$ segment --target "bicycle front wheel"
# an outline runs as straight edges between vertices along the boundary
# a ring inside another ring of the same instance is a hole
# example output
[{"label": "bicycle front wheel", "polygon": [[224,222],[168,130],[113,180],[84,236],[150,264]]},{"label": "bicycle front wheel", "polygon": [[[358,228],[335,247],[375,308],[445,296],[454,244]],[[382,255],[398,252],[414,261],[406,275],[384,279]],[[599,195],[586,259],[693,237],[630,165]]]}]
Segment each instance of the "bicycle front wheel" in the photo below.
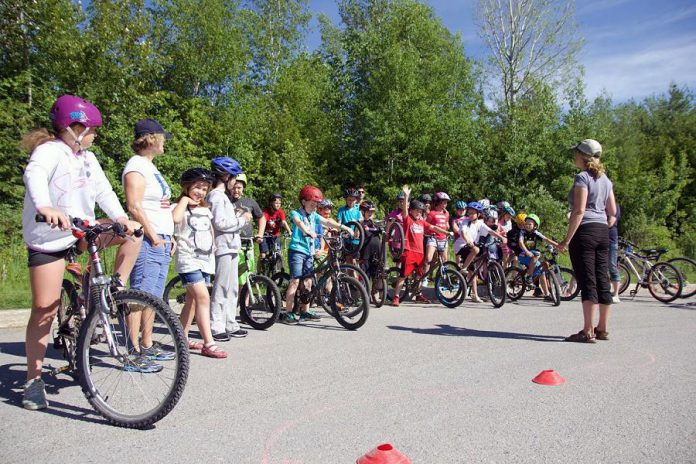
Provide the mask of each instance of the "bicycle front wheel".
[{"label": "bicycle front wheel", "polygon": [[164,301],[175,314],[180,315],[186,300],[186,289],[183,284],[179,275],[177,275],[170,280],[167,284],[164,291],[163,298]]},{"label": "bicycle front wheel", "polygon": [[652,296],[659,301],[666,303],[671,302],[680,297],[682,290],[682,285],[681,276],[678,270],[673,265],[666,263],[656,263],[650,271],[647,278],[648,289]]},{"label": "bicycle front wheel", "polygon": [[521,298],[526,289],[525,276],[526,271],[522,268],[514,267],[510,267],[506,272],[506,280],[507,296],[511,301],[515,301]]},{"label": "bicycle front wheel", "polygon": [[[96,411],[113,424],[129,428],[146,428],[165,417],[176,405],[184,390],[189,368],[189,354],[185,338],[178,319],[162,300],[142,291],[130,289],[113,293],[109,298],[107,312],[102,315],[99,304],[94,305],[83,325],[78,342],[77,359],[82,391]],[[140,338],[143,333],[151,333],[153,344],[157,346],[160,357],[168,360],[149,360],[142,351]],[[139,325],[140,330],[135,331],[134,324]]]},{"label": "bicycle front wheel", "polygon": [[263,275],[251,275],[242,287],[239,296],[240,310],[241,318],[256,330],[264,330],[272,326],[278,318],[282,304],[281,294],[277,285],[269,278]]},{"label": "bicycle front wheel", "polygon": [[495,261],[489,261],[488,266],[487,287],[490,300],[495,308],[499,308],[504,305],[506,297],[506,280],[505,273],[502,267],[502,265]]},{"label": "bicycle front wheel", "polygon": [[458,307],[463,301],[466,296],[467,290],[466,280],[460,272],[450,268],[446,268],[436,277],[435,285],[436,295],[440,303],[447,307],[452,308]]},{"label": "bicycle front wheel", "polygon": [[619,263],[618,267],[620,278],[619,290],[619,294],[623,294],[629,286],[631,281],[631,272],[627,266],[623,263]]},{"label": "bicycle front wheel", "polygon": [[681,298],[689,298],[696,295],[696,260],[684,257],[680,257],[674,258],[667,262],[679,270],[682,280],[683,289],[682,289]]},{"label": "bicycle front wheel", "polygon": [[556,276],[560,286],[561,298],[562,301],[570,301],[577,297],[580,291],[580,289],[573,270],[569,268],[559,267]]},{"label": "bicycle front wheel", "polygon": [[546,274],[549,294],[551,297],[552,305],[556,307],[560,305],[561,301],[561,288],[558,280],[556,274],[550,272]]},{"label": "bicycle front wheel", "polygon": [[371,296],[373,305],[377,308],[379,308],[383,306],[387,298],[387,282],[386,278],[382,277],[377,277],[372,280],[371,287]]},{"label": "bicycle front wheel", "polygon": [[365,288],[354,278],[347,275],[342,275],[333,280],[333,287],[329,299],[329,303],[333,310],[335,318],[345,328],[349,330],[355,330],[361,327],[366,321],[369,314],[369,297]]}]

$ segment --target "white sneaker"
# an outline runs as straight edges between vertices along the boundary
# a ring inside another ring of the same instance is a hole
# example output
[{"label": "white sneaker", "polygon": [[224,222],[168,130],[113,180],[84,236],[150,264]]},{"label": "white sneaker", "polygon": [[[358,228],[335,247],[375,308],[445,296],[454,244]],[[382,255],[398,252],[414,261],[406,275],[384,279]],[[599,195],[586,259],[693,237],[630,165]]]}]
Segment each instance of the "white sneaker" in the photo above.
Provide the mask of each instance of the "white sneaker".
[{"label": "white sneaker", "polygon": [[612,296],[612,302],[613,304],[617,304],[620,303],[620,299],[619,296]]}]

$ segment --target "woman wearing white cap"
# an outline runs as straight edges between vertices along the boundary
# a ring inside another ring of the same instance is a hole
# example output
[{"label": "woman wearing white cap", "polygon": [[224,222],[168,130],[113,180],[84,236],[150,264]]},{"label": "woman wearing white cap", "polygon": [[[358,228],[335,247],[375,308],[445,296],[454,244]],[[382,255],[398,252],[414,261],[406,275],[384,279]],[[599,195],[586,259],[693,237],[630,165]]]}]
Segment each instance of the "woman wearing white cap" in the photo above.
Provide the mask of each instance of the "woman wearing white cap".
[{"label": "woman wearing white cap", "polygon": [[[583,171],[574,177],[576,178],[569,194],[569,202],[572,210],[565,239],[558,246],[559,250],[569,249],[571,260],[581,293],[584,321],[583,330],[566,338],[568,342],[594,343],[595,339],[608,340],[607,326],[612,296],[608,273],[609,261],[609,229],[616,220],[616,206],[612,184],[604,172],[604,168],[600,160],[603,148],[596,140],[586,139],[572,147],[575,157],[575,166]],[[598,308],[600,320],[595,328],[593,321]]]}]

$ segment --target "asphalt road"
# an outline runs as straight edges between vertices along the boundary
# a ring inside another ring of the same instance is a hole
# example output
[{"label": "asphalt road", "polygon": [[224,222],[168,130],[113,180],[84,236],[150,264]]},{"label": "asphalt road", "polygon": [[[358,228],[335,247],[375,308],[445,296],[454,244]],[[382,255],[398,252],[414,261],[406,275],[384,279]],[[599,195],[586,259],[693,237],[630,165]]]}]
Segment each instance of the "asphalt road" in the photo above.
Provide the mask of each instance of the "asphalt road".
[{"label": "asphalt road", "polygon": [[[92,412],[78,385],[68,377],[46,377],[51,407],[41,413],[21,409],[21,387],[25,378],[23,329],[0,329],[0,462],[106,462],[189,463],[193,462],[323,464],[351,463],[380,443],[391,443],[415,463],[516,462],[679,463],[696,461],[696,302],[664,306],[645,296],[616,305],[610,327],[610,340],[592,345],[565,343],[561,338],[581,328],[580,302],[563,303],[558,309],[531,298],[496,310],[489,305],[468,303],[454,310],[437,305],[373,309],[366,325],[355,333],[344,330],[326,314],[320,322],[293,326],[279,325],[224,344],[232,356],[226,360],[211,360],[192,353],[192,367],[184,396],[172,413],[148,431],[134,431],[112,427]],[[567,380],[563,386],[539,386],[530,380],[543,369],[554,369]],[[59,355],[51,350],[46,364],[62,365]]]}]

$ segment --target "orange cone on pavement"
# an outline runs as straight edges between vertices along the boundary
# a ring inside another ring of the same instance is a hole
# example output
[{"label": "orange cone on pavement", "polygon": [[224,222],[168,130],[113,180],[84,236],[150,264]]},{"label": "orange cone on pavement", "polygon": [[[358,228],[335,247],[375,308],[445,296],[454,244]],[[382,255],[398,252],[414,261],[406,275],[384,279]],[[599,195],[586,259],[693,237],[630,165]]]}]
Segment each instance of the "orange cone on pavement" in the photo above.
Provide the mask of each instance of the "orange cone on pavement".
[{"label": "orange cone on pavement", "polygon": [[545,385],[556,386],[561,385],[565,383],[565,379],[559,375],[556,371],[552,370],[542,370],[532,381],[535,383]]},{"label": "orange cone on pavement", "polygon": [[357,460],[355,464],[412,464],[412,461],[407,457],[394,448],[391,444],[385,443],[386,444],[381,444]]}]

